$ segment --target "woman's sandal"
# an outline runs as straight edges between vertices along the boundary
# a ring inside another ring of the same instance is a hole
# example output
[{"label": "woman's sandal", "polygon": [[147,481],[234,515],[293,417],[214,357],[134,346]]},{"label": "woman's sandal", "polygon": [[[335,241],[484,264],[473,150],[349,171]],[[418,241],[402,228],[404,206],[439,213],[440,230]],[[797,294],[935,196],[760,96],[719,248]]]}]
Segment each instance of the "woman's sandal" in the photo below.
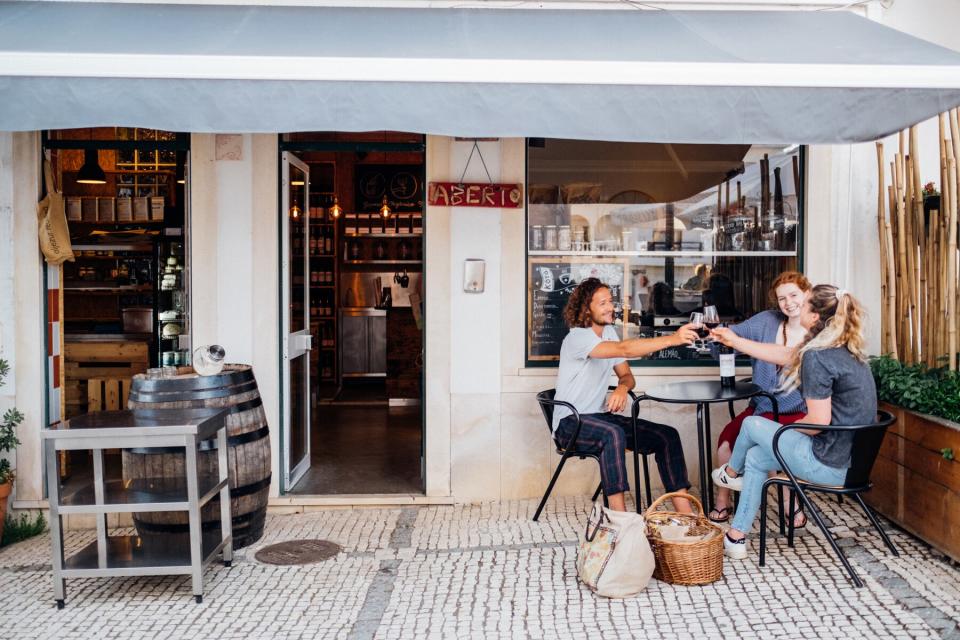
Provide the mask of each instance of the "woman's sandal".
[{"label": "woman's sandal", "polygon": [[[709,520],[716,523],[727,523],[733,512],[733,508],[729,506],[728,507],[718,508],[714,508],[708,515]],[[713,517],[715,513],[718,517]]]}]

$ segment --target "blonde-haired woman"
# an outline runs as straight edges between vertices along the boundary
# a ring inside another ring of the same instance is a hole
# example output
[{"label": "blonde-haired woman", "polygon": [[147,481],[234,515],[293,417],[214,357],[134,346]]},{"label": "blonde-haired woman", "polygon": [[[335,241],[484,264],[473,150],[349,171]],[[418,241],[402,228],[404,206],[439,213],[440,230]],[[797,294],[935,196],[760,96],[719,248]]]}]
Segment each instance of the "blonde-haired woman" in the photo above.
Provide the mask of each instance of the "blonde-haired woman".
[{"label": "blonde-haired woman", "polygon": [[[864,314],[862,306],[850,293],[831,285],[817,285],[812,289],[800,320],[809,333],[800,346],[794,348],[748,341],[727,329],[715,329],[713,338],[753,357],[786,367],[781,388],[786,390],[800,388],[807,407],[806,416],[798,422],[825,425],[854,425],[875,422],[877,409],[876,390],[864,349],[863,324]],[[747,557],[746,538],[759,509],[763,484],[769,472],[778,469],[779,465],[772,451],[772,439],[780,424],[761,417],[753,416],[745,420],[729,462],[713,472],[714,483],[742,493],[738,507],[724,541],[725,552],[730,558],[741,559]],[[779,444],[781,454],[796,476],[815,483],[838,485],[843,483],[850,463],[853,434],[842,432],[821,432],[815,428],[784,432]]]}]

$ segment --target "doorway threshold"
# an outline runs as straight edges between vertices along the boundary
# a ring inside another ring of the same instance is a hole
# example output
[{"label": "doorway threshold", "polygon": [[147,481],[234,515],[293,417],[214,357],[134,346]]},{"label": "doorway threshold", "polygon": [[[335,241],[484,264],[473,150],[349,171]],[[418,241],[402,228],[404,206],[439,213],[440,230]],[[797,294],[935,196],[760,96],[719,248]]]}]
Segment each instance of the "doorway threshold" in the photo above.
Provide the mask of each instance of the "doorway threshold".
[{"label": "doorway threshold", "polygon": [[457,501],[451,496],[428,496],[421,494],[338,494],[316,495],[287,495],[270,498],[268,504],[268,512],[278,514],[300,513],[317,509],[367,507],[432,505],[453,505]]}]

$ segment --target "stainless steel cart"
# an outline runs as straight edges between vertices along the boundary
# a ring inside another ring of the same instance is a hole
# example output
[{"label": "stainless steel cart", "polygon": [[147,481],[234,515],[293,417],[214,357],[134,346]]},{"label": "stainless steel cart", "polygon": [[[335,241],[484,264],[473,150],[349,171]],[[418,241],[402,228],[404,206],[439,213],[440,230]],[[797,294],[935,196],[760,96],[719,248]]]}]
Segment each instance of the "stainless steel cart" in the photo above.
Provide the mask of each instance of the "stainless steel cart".
[{"label": "stainless steel cart", "polygon": [[[217,409],[165,409],[158,410],[109,411],[82,415],[44,431],[50,510],[50,528],[53,551],[53,587],[58,609],[65,605],[65,578],[155,575],[191,575],[195,601],[202,602],[202,570],[221,550],[224,564],[230,566],[233,553],[227,454],[226,410]],[[103,449],[182,447],[185,451],[184,477],[105,482]],[[189,547],[161,540],[145,540],[138,536],[108,536],[107,514],[186,511],[189,519]],[[64,498],[61,494],[57,451],[90,450],[93,456],[93,483]],[[72,514],[93,514],[97,516],[97,539],[68,558],[64,557],[61,516]],[[220,493],[220,537],[203,536],[201,522],[201,508]],[[217,471],[207,476],[199,474],[197,462],[199,442],[217,438]]]}]

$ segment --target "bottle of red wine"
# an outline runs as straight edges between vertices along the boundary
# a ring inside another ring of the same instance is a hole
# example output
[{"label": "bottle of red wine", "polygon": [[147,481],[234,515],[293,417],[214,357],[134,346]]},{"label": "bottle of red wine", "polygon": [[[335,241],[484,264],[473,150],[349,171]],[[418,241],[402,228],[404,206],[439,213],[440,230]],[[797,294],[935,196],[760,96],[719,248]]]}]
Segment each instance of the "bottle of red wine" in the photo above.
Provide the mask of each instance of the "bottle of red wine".
[{"label": "bottle of red wine", "polygon": [[719,347],[719,359],[721,386],[724,388],[733,388],[735,385],[735,352],[731,347],[721,344]]}]

